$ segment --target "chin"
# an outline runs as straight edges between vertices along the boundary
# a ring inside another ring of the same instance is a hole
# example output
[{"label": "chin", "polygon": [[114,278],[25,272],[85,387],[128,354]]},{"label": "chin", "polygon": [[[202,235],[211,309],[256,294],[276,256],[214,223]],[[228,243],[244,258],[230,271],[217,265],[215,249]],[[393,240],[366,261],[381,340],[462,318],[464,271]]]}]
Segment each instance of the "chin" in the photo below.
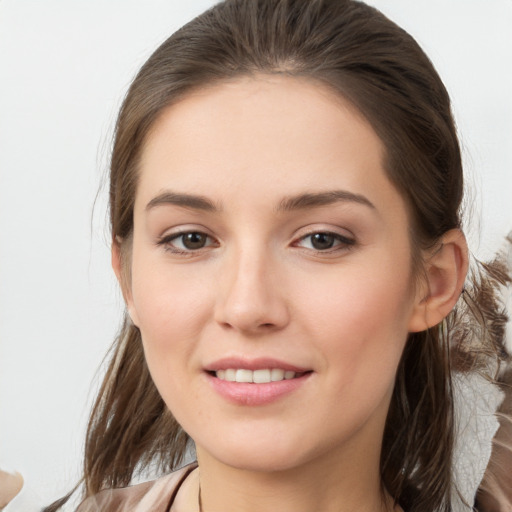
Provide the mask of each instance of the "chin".
[{"label": "chin", "polygon": [[254,450],[247,450],[241,453],[225,454],[218,457],[219,462],[234,469],[262,473],[272,473],[288,471],[303,464],[296,456],[288,456],[273,452],[265,454],[258,453]]},{"label": "chin", "polygon": [[215,459],[224,465],[241,470],[266,473],[270,473],[290,470],[310,461],[316,457],[322,451],[319,446],[310,449],[300,440],[291,436],[274,435],[274,433],[258,436],[255,430],[250,437],[225,435],[220,443],[217,438],[197,449],[199,460],[204,452],[208,452],[207,456]]}]

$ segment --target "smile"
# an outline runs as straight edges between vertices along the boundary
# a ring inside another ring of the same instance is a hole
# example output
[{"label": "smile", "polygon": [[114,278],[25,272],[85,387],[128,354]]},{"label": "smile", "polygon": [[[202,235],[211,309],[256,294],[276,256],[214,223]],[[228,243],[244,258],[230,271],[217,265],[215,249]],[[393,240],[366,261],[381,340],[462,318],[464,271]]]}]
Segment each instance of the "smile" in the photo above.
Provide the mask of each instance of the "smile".
[{"label": "smile", "polygon": [[220,360],[209,365],[205,369],[205,374],[207,381],[216,394],[229,402],[238,406],[264,406],[283,399],[290,394],[295,394],[312,376],[314,371],[270,358],[263,358],[250,360],[237,358],[229,358]]},{"label": "smile", "polygon": [[300,374],[294,371],[281,369],[277,368],[252,370],[246,369],[237,369],[229,368],[231,369],[218,370],[214,373],[217,378],[225,381],[243,383],[252,383],[261,384],[293,379]]}]

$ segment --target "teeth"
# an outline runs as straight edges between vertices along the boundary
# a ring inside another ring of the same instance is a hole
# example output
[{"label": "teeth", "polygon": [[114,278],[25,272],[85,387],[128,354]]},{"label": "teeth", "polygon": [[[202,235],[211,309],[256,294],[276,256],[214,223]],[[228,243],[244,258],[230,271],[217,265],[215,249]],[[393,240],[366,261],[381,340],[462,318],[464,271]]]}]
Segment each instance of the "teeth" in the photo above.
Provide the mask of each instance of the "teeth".
[{"label": "teeth", "polygon": [[271,372],[271,380],[274,381],[278,381],[283,380],[285,375],[285,371],[281,369],[272,369]]},{"label": "teeth", "polygon": [[216,377],[220,379],[232,382],[247,383],[266,383],[292,379],[297,375],[294,371],[287,371],[280,369],[272,368],[274,369],[261,369],[253,371],[245,369],[229,369],[216,371]]},{"label": "teeth", "polygon": [[246,382],[250,383],[253,382],[253,372],[249,370],[243,369],[237,369],[236,372],[235,381],[238,382]]},{"label": "teeth", "polygon": [[271,382],[271,371],[267,369],[261,369],[259,370],[255,370],[253,373],[253,382],[256,383],[266,383]]}]

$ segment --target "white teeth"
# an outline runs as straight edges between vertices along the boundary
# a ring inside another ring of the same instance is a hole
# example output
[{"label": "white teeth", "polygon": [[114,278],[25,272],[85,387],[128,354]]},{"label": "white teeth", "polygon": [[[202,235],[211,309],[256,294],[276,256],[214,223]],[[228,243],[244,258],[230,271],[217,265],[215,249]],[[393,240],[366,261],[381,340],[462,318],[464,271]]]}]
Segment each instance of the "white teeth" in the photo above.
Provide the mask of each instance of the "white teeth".
[{"label": "white teeth", "polygon": [[261,369],[253,371],[245,369],[234,369],[218,370],[215,372],[217,378],[231,382],[248,383],[266,383],[292,379],[296,377],[296,372],[273,368],[274,369]]},{"label": "white teeth", "polygon": [[284,379],[285,371],[281,369],[272,369],[271,372],[271,380],[274,381],[279,381]]},{"label": "white teeth", "polygon": [[236,370],[232,369],[229,369],[225,370],[225,380],[232,381],[232,382],[236,381]]},{"label": "white teeth", "polygon": [[261,369],[259,370],[255,370],[253,373],[253,382],[256,383],[266,383],[271,382],[271,371],[267,369]]},{"label": "white teeth", "polygon": [[236,382],[246,382],[250,383],[253,382],[253,373],[251,370],[241,369],[237,369],[236,372],[236,376],[235,378]]}]

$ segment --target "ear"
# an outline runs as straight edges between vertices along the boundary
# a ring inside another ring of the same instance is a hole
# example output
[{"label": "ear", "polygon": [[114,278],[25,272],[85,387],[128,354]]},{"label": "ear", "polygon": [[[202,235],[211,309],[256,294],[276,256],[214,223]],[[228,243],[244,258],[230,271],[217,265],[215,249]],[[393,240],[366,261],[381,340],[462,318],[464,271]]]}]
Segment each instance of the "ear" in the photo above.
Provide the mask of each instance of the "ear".
[{"label": "ear", "polygon": [[111,264],[121,289],[128,313],[135,326],[138,321],[133,302],[131,290],[131,285],[129,277],[129,273],[125,267],[128,263],[122,260],[127,257],[122,253],[124,252],[121,246],[121,241],[116,237],[112,240],[111,253]]},{"label": "ear", "polygon": [[468,252],[466,240],[462,232],[458,229],[449,230],[441,239],[440,243],[432,253],[426,257],[425,270],[425,279],[419,287],[416,294],[414,308],[409,325],[409,332],[417,332],[425,330],[438,324],[451,312],[462,292],[468,268]]}]

